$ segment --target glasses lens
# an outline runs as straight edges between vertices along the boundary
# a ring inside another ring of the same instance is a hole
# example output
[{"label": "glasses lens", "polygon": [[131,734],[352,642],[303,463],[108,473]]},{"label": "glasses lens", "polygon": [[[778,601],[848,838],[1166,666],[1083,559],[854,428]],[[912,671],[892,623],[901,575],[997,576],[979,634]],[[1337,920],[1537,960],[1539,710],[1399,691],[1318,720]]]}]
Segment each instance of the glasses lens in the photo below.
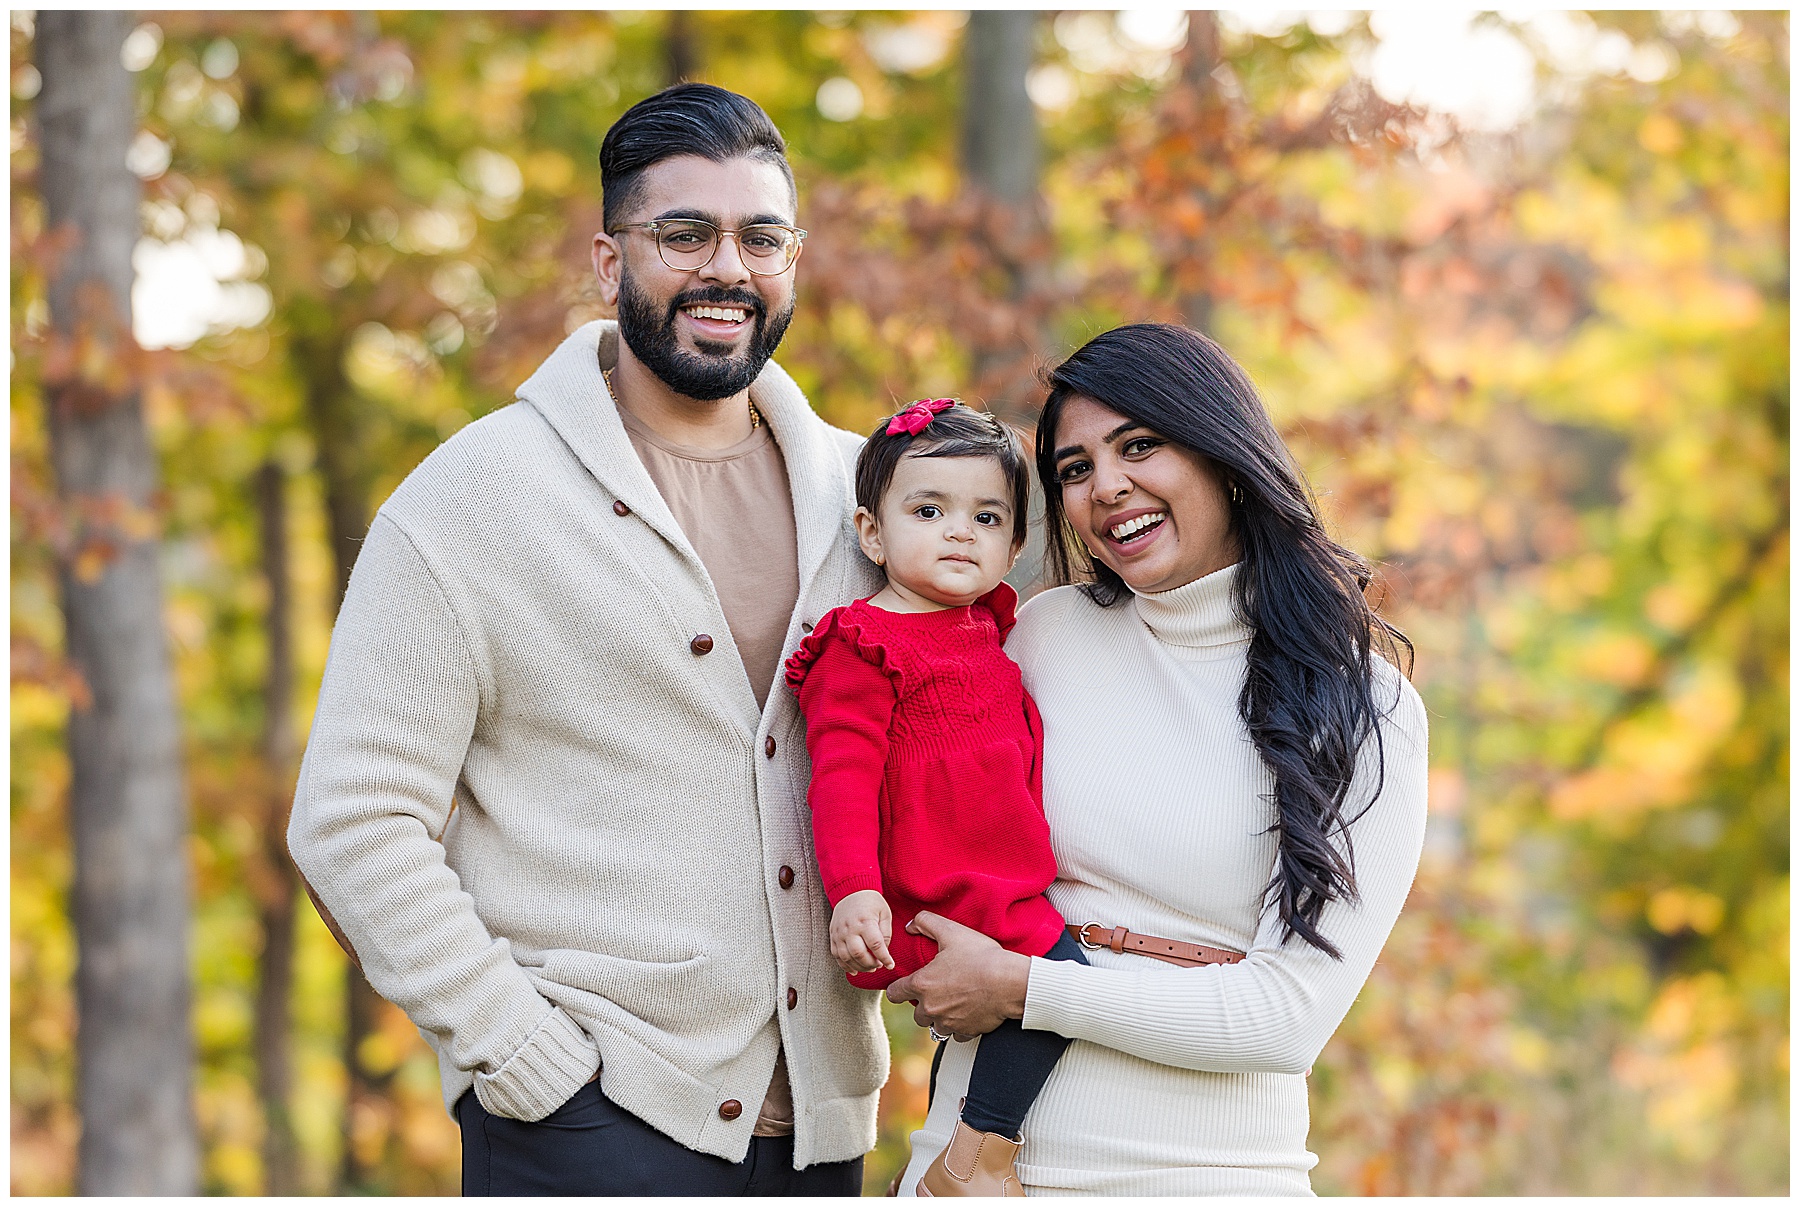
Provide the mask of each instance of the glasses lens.
[{"label": "glasses lens", "polygon": [[748,268],[765,274],[783,272],[792,261],[799,241],[787,227],[772,225],[745,226],[739,233],[739,243]]},{"label": "glasses lens", "polygon": [[709,261],[714,252],[718,238],[717,230],[705,222],[683,220],[662,223],[657,232],[659,251],[666,264],[673,268],[683,269],[698,268]]}]

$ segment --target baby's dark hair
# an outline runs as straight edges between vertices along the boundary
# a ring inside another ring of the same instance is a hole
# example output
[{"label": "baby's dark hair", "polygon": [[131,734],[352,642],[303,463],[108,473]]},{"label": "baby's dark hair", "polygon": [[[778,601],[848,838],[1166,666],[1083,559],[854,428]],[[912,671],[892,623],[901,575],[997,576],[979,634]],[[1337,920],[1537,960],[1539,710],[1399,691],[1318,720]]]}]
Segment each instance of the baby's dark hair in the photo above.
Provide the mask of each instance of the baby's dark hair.
[{"label": "baby's dark hair", "polygon": [[855,491],[857,505],[876,515],[902,457],[990,457],[998,461],[1010,487],[1014,546],[1022,545],[1026,538],[1030,485],[1027,461],[1017,434],[993,415],[975,410],[960,402],[934,415],[928,426],[916,434],[887,432],[892,416],[882,419],[861,450],[856,466]]}]

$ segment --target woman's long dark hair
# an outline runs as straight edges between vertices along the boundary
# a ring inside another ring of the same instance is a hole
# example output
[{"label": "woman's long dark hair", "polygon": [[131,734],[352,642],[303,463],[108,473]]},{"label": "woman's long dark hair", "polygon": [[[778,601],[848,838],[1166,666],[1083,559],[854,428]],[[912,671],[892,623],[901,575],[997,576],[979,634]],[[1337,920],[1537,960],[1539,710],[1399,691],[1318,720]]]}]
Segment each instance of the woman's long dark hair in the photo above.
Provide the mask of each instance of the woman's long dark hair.
[{"label": "woman's long dark hair", "polygon": [[1061,584],[1085,578],[1084,591],[1100,606],[1113,606],[1130,594],[1124,579],[1089,554],[1064,515],[1054,456],[1060,415],[1069,398],[1082,395],[1202,455],[1218,469],[1229,494],[1231,531],[1241,547],[1241,568],[1235,579],[1235,607],[1252,633],[1239,709],[1257,750],[1274,777],[1278,866],[1268,891],[1287,930],[1337,959],[1342,953],[1316,929],[1326,903],[1358,898],[1345,807],[1360,747],[1372,734],[1377,742],[1377,796],[1385,770],[1373,681],[1373,651],[1398,664],[1402,646],[1410,665],[1411,645],[1404,634],[1377,616],[1364,595],[1373,575],[1369,563],[1325,534],[1310,491],[1245,372],[1212,340],[1183,326],[1138,324],[1117,328],[1091,340],[1049,375],[1050,391],[1036,431],[1036,462],[1046,499],[1046,552],[1051,578]]}]

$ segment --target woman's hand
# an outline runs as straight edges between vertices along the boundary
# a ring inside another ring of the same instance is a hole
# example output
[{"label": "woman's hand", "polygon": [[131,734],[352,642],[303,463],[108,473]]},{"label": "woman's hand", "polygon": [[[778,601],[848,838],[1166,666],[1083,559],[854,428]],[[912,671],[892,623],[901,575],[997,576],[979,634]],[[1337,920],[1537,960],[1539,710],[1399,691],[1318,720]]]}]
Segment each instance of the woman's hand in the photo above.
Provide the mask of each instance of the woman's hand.
[{"label": "woman's hand", "polygon": [[907,925],[908,932],[931,938],[939,947],[938,955],[924,968],[893,983],[886,991],[891,1001],[914,1003],[916,1022],[963,1041],[991,1031],[1007,1018],[1023,1018],[1031,958],[1005,949],[980,932],[930,912],[921,912]]}]

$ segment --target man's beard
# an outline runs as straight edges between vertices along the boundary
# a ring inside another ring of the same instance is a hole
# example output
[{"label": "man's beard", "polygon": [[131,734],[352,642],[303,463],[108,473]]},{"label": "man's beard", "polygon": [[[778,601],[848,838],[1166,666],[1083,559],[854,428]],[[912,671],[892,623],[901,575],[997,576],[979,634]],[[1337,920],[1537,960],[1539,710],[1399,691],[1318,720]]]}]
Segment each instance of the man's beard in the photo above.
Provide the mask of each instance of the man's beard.
[{"label": "man's beard", "polygon": [[[743,391],[755,380],[780,343],[791,320],[794,306],[792,297],[782,311],[771,315],[755,293],[713,286],[689,290],[677,295],[662,313],[649,297],[637,290],[629,271],[621,277],[618,311],[619,333],[635,356],[674,392],[703,402],[726,398]],[[698,353],[680,347],[675,327],[680,308],[697,302],[742,307],[751,313],[753,325],[746,351],[733,356],[725,345],[697,339]]]}]

